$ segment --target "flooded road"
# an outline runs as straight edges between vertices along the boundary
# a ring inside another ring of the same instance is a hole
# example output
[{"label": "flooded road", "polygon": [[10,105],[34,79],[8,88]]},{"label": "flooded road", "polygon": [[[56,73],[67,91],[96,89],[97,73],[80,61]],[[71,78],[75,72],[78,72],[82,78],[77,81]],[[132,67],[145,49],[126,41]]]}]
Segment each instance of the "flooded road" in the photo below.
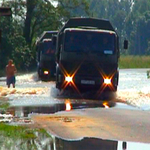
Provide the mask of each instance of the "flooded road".
[{"label": "flooded road", "polygon": [[[122,69],[120,71],[119,84],[118,89],[117,96],[114,100],[109,102],[103,101],[98,101],[86,99],[79,99],[75,97],[71,100],[70,95],[62,95],[55,87],[55,82],[51,81],[45,82],[38,80],[36,73],[32,73],[24,75],[17,76],[16,79],[17,80],[15,89],[11,88],[9,89],[6,87],[5,78],[0,78],[0,97],[9,98],[9,102],[11,106],[10,112],[16,117],[11,124],[15,123],[16,124],[23,124],[21,123],[33,124],[33,121],[28,119],[31,116],[37,114],[48,114],[46,115],[52,114],[57,115],[61,111],[66,111],[66,103],[69,101],[72,110],[79,110],[84,111],[88,108],[95,110],[97,108],[111,108],[125,110],[135,111],[134,112],[143,110],[149,113],[150,107],[150,79],[147,78],[147,69]],[[68,150],[75,148],[75,143],[81,147],[82,141],[78,139],[75,140],[76,142],[71,143],[70,140],[64,139],[56,136],[55,143],[53,143],[53,147],[57,146],[57,150],[67,150],[65,146],[67,141]],[[143,150],[149,149],[150,145],[142,143],[133,143],[132,140],[126,140],[129,138],[124,139],[128,146],[128,150],[133,150],[133,146],[137,150],[141,146]],[[122,150],[123,139],[115,138],[110,138],[104,137],[104,139],[110,140],[114,139],[115,142],[117,142],[117,148],[113,147],[112,150]],[[94,147],[95,150],[101,148],[96,143],[97,139],[99,142],[100,138],[96,138],[94,142],[91,137],[91,140],[96,147]],[[142,125],[142,129],[144,132],[144,126],[146,127],[148,126],[140,123],[139,127],[140,129]],[[71,122],[73,121],[67,118],[66,122]],[[88,149],[87,147],[83,148],[83,144],[81,149]],[[104,149],[108,149],[108,147],[104,145]],[[149,139],[146,141],[146,143],[149,143]],[[89,130],[93,129],[88,127]],[[90,138],[88,136],[88,141]],[[80,111],[78,112],[80,115]],[[59,140],[59,144],[57,144]]]},{"label": "flooded road", "polygon": [[[4,96],[9,98],[12,106],[41,106],[45,105],[45,106],[59,103],[64,102],[67,98],[63,99],[64,95],[61,98],[61,95],[59,91],[55,88],[55,81],[43,82],[39,80],[38,79],[36,73],[29,73],[31,74],[21,75],[16,77],[17,81],[15,89],[11,88],[9,89],[6,87],[5,78],[0,78],[0,96]],[[117,94],[117,99],[120,99],[132,105],[140,108],[145,110],[149,110],[150,108],[150,79],[147,78],[147,70],[150,70],[148,69],[121,69],[120,71],[119,84]],[[65,96],[69,98],[69,95]]]},{"label": "flooded road", "polygon": [[119,86],[117,95],[118,95],[119,98],[124,100],[128,103],[132,105],[140,108],[144,110],[150,110],[150,78],[147,77],[147,71],[150,70],[150,69],[123,69],[121,70],[120,71]]}]

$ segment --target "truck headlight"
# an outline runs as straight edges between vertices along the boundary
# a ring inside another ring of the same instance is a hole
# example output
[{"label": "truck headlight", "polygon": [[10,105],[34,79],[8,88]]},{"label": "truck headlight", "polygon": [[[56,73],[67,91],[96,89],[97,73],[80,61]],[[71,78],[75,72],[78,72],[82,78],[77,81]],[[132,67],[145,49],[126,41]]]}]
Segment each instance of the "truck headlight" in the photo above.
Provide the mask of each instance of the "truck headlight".
[{"label": "truck headlight", "polygon": [[44,74],[47,75],[50,73],[48,71],[44,71]]},{"label": "truck headlight", "polygon": [[73,80],[73,78],[69,76],[66,76],[65,79],[65,81],[70,82],[74,81]]},{"label": "truck headlight", "polygon": [[107,85],[111,84],[111,79],[109,78],[105,78],[104,81],[105,84]]}]

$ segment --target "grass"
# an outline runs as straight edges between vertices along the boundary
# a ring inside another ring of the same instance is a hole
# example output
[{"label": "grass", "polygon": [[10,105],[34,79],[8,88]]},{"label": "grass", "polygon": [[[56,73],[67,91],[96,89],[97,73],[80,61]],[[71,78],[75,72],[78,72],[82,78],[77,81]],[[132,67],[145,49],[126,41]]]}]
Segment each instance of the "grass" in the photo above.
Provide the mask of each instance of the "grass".
[{"label": "grass", "polygon": [[5,114],[10,105],[8,102],[2,103],[0,101],[0,113],[4,114],[4,112]]},{"label": "grass", "polygon": [[21,126],[10,125],[8,124],[0,123],[0,133],[1,137],[3,135],[5,137],[10,137],[15,140],[16,139],[29,140],[33,139],[32,140],[37,138],[37,135],[34,133],[38,132],[42,134],[43,134],[48,137],[49,136],[45,130],[43,129],[34,129],[29,127]]},{"label": "grass", "polygon": [[47,146],[51,143],[47,142],[45,143],[45,147],[42,142],[46,139],[49,139],[50,142],[52,139],[52,137],[43,129],[35,129],[25,126],[10,125],[2,123],[0,123],[0,145],[3,145],[3,148],[1,149],[15,149],[17,144],[17,148],[26,150],[31,149],[29,150],[42,149],[42,148],[46,149],[46,145]]},{"label": "grass", "polygon": [[123,68],[121,69],[126,68],[150,68],[150,56],[121,56],[119,62],[119,68]]},{"label": "grass", "polygon": [[9,101],[8,103],[8,98],[2,97],[0,95],[0,113],[2,114],[6,113],[7,109],[10,107]]},{"label": "grass", "polygon": [[36,137],[34,134],[34,130],[29,130],[28,128],[21,126],[13,126],[1,123],[0,124],[0,134],[4,136],[5,137],[11,137],[13,139],[35,139]]}]

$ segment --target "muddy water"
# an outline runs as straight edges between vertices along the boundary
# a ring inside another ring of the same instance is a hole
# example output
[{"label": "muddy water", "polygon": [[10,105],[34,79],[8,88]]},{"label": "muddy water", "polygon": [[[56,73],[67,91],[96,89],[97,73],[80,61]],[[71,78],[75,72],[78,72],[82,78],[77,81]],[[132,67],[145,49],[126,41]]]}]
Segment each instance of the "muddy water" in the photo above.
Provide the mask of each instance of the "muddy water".
[{"label": "muddy water", "polygon": [[[65,110],[65,103],[69,100],[72,105],[72,109],[88,108],[89,106],[90,108],[97,107],[106,107],[105,105],[105,101],[96,101],[88,100],[68,99],[67,97],[62,99],[61,97],[61,93],[55,88],[55,83],[56,82],[52,81],[43,82],[39,80],[36,73],[32,73],[28,74],[17,76],[16,75],[16,80],[17,80],[15,89],[11,88],[9,89],[6,87],[5,78],[0,78],[0,97],[10,98],[9,99],[9,101],[12,107],[11,108],[11,112],[14,116],[19,117],[28,117],[29,114],[36,113],[54,113],[58,111]],[[121,100],[131,105],[135,106],[136,107],[131,107],[131,109],[135,108],[139,108],[145,110],[149,110],[150,108],[150,79],[147,78],[147,70],[150,70],[148,69],[121,69],[120,72],[119,83],[117,95],[117,99]],[[124,105],[123,103],[109,102],[107,107],[129,108],[130,109],[129,105]]]},{"label": "muddy water", "polygon": [[[9,90],[6,86],[5,82],[5,78],[0,78],[0,96],[3,97],[9,98],[12,106],[41,106],[46,105],[44,106],[60,103],[60,99],[55,96],[60,94],[58,90],[55,88],[55,84],[54,81],[44,82],[38,80],[36,73],[31,73],[29,74],[21,75],[16,76],[16,80],[17,80],[15,89],[11,88]],[[150,70],[148,69],[121,69],[120,72],[119,83],[117,95],[117,98],[125,101],[128,103],[141,108],[145,110],[149,110],[150,106],[150,79],[147,78],[147,70]]]},{"label": "muddy water", "polygon": [[150,70],[150,69],[122,69],[124,70],[120,70],[119,86],[118,89],[118,97],[128,102],[128,103],[141,108],[141,109],[148,110],[150,109],[150,78],[147,77],[147,71]]}]

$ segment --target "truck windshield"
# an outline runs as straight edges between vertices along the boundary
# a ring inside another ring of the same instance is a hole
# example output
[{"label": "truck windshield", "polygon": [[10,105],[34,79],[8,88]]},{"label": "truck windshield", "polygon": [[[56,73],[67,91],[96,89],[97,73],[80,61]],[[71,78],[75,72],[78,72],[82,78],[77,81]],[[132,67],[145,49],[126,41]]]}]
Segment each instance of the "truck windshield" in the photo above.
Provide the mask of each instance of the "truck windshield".
[{"label": "truck windshield", "polygon": [[100,52],[104,54],[113,54],[115,49],[115,34],[108,33],[104,32],[90,31],[67,31],[65,35],[65,39],[64,50],[69,52],[73,51],[82,52],[91,51]]},{"label": "truck windshield", "polygon": [[52,41],[46,41],[44,42],[43,42],[40,48],[41,49],[41,53],[45,55],[50,55],[55,53],[55,47],[52,43]]}]

